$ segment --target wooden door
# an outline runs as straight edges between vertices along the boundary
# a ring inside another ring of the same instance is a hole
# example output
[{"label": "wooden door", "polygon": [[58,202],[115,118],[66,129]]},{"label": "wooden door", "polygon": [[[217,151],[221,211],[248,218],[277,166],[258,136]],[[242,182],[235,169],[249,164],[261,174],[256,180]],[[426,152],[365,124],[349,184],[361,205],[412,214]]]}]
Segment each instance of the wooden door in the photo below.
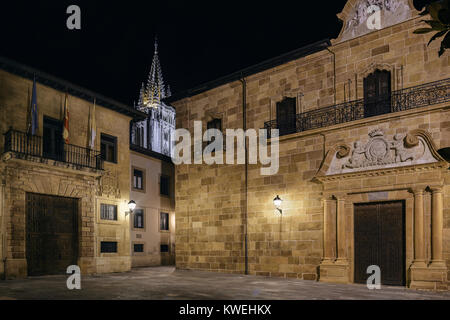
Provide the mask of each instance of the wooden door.
[{"label": "wooden door", "polygon": [[78,199],[65,198],[28,193],[26,197],[26,233],[26,252],[29,276],[64,274],[69,266],[77,264],[78,250]]},{"label": "wooden door", "polygon": [[405,225],[404,202],[388,202],[386,203],[364,204],[355,205],[354,223],[355,279],[355,283],[366,283],[369,276],[367,273],[367,268],[372,265],[376,265],[380,267],[381,271],[381,284],[386,285],[392,285],[405,286]]}]

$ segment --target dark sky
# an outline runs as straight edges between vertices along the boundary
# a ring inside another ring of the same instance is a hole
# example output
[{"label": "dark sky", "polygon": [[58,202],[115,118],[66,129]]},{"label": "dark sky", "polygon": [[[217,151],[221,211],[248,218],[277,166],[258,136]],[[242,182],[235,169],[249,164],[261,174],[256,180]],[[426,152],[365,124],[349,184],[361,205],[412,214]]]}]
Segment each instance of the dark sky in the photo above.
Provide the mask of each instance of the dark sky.
[{"label": "dark sky", "polygon": [[[326,38],[336,38],[342,25],[336,16],[344,7],[346,0],[309,1],[295,0],[250,1],[246,0],[176,1],[135,0],[123,1],[78,1],[74,0],[32,1],[3,1],[0,7],[0,55],[15,60],[128,104],[132,104],[137,98],[141,82],[146,80],[150,67],[153,54],[154,35],[158,35],[160,46],[160,56],[165,79],[174,94],[308,44]],[[82,31],[71,31],[66,28],[66,8],[72,4],[80,5],[82,13]],[[414,1],[417,8],[426,1]]]}]

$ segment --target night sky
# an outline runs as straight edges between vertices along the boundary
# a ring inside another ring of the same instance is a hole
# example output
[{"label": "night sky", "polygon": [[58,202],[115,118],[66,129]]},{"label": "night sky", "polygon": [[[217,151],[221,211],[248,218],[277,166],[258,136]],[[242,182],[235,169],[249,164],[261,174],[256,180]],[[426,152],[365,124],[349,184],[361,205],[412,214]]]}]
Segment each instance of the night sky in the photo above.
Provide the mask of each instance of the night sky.
[{"label": "night sky", "polygon": [[[165,80],[175,94],[198,85],[322,39],[337,37],[342,26],[336,16],[344,7],[346,0],[308,1],[283,1],[183,1],[75,1],[56,0],[50,1],[17,1],[2,1],[0,8],[0,55],[30,66],[130,105],[137,100],[141,82],[146,81],[153,55],[154,37],[158,35],[160,57]],[[66,8],[72,4],[80,5],[82,13],[82,28],[79,32],[66,29]],[[415,5],[419,9],[427,0],[416,1]]]}]

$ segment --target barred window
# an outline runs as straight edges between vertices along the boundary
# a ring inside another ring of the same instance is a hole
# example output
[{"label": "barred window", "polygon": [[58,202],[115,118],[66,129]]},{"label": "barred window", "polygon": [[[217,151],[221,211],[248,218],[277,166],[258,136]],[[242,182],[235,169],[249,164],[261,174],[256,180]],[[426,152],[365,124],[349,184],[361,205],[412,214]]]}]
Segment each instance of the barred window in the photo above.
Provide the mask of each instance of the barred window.
[{"label": "barred window", "polygon": [[169,245],[165,244],[161,244],[160,248],[161,246],[160,252],[163,253],[168,253],[169,251]]},{"label": "barred window", "polygon": [[117,207],[116,205],[102,204],[101,205],[100,212],[101,210],[100,216],[101,220],[104,220],[117,221]]}]

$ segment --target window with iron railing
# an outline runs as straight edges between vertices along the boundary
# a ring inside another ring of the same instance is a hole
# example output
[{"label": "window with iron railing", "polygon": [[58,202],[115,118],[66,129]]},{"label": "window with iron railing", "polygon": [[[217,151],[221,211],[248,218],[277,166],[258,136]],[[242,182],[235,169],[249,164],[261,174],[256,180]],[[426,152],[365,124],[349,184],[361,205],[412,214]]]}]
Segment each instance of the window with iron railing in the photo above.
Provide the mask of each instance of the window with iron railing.
[{"label": "window with iron railing", "polygon": [[[390,92],[390,94],[384,89],[388,84],[378,84],[378,88],[367,86],[375,91],[375,95],[368,94],[366,98],[347,102],[294,115],[290,112],[288,116],[266,122],[263,127],[267,130],[276,129],[280,129],[280,136],[300,132],[321,128],[386,114],[398,112],[450,102],[450,78],[445,79],[417,86]],[[292,128],[293,123],[296,127]],[[379,79],[375,81],[383,81]]]},{"label": "window with iron railing", "polygon": [[21,159],[33,161],[33,157],[44,160],[52,160],[72,165],[76,169],[83,168],[87,168],[99,170],[103,170],[103,161],[99,152],[91,149],[64,143],[62,139],[57,138],[59,135],[50,129],[46,131],[44,137],[38,136],[23,132],[11,129],[5,134],[5,140],[4,153],[13,153]]}]

